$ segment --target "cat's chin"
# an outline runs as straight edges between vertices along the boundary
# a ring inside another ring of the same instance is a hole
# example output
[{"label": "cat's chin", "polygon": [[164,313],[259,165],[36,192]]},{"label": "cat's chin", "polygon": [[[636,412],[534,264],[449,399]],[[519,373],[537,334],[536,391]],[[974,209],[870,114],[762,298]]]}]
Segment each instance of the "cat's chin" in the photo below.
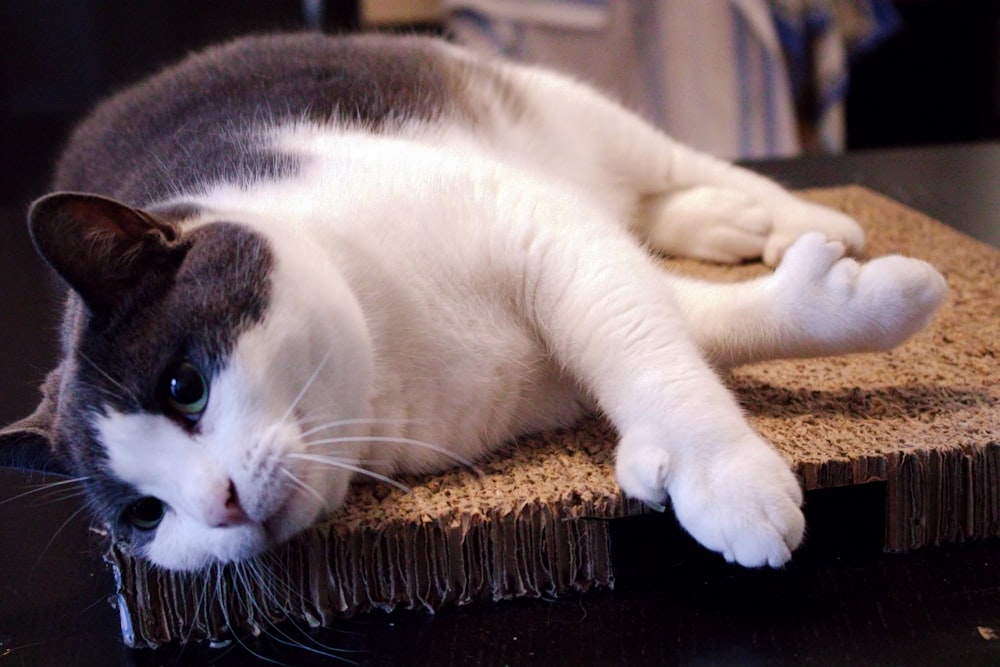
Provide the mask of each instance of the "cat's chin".
[{"label": "cat's chin", "polygon": [[294,498],[290,497],[264,520],[252,520],[236,525],[211,529],[201,534],[195,549],[190,538],[175,542],[170,534],[162,534],[144,549],[144,556],[155,565],[168,570],[194,572],[251,560],[286,542],[313,524],[319,511],[294,502]]}]

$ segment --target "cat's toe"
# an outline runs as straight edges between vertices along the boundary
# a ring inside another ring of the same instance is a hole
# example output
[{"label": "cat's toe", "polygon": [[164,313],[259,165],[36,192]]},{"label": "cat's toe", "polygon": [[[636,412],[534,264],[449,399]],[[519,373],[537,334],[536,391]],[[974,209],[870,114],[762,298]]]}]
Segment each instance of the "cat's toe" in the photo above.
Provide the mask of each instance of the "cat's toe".
[{"label": "cat's toe", "polygon": [[625,434],[616,451],[616,476],[620,487],[627,496],[641,501],[658,510],[667,499],[667,485],[670,472],[670,456],[663,448],[655,445],[642,444],[642,437]]},{"label": "cat's toe", "polygon": [[823,234],[819,232],[808,232],[795,239],[793,243],[782,253],[782,259],[776,270],[776,275],[784,277],[792,277],[793,282],[814,281],[823,279],[837,261],[843,257],[846,248],[841,242],[829,239]]},{"label": "cat's toe", "polygon": [[808,202],[800,201],[776,214],[772,233],[768,237],[763,250],[763,260],[767,265],[778,266],[785,254],[802,235],[812,232],[818,233],[828,240],[841,243],[846,254],[855,254],[861,251],[865,242],[865,232],[854,219],[838,211]]},{"label": "cat's toe", "polygon": [[747,567],[780,567],[791,559],[793,550],[799,545],[803,537],[805,524],[803,515],[794,495],[781,494],[764,503],[770,506],[758,516],[749,516],[747,526],[731,535],[724,553],[726,560]]}]

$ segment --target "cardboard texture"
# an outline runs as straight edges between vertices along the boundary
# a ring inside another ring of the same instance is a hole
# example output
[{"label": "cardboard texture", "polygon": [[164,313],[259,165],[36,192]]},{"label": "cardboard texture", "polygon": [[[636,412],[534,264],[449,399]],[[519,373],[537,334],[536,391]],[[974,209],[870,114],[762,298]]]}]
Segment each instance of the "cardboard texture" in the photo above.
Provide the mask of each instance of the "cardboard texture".
[{"label": "cardboard texture", "polygon": [[[130,556],[126,546],[111,544],[106,556],[115,573],[124,639],[130,647],[221,637],[231,628],[261,632],[287,617],[313,626],[372,609],[425,608],[526,596],[555,595],[613,584],[607,519],[642,513],[645,508],[622,497],[613,474],[614,431],[596,417],[573,430],[544,434],[516,442],[477,467],[404,482],[412,487],[412,495],[386,485],[359,485],[335,517],[255,564],[217,569],[197,576],[161,572]],[[892,353],[766,363],[737,369],[726,377],[756,428],[793,462],[806,490],[886,481],[886,512],[885,548],[897,551],[1000,534],[1000,252],[859,186],[807,191],[807,197],[850,213],[867,228],[869,257],[898,253],[930,260],[949,280],[950,297],[929,328]],[[685,260],[664,261],[671,270],[720,281],[744,280],[767,271],[762,265],[716,266]]]}]

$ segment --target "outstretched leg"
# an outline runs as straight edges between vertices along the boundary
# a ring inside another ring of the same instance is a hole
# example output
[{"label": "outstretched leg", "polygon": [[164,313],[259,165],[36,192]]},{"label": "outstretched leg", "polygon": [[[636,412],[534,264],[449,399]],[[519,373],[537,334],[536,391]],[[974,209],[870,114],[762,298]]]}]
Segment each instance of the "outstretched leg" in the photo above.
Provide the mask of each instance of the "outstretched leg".
[{"label": "outstretched leg", "polygon": [[496,260],[517,263],[509,267],[523,291],[517,300],[556,361],[582,385],[622,435],[615,458],[618,481],[626,495],[657,505],[669,496],[680,523],[702,544],[745,566],[781,565],[800,541],[804,530],[799,484],[785,460],[750,428],[735,400],[715,374],[688,334],[684,316],[664,283],[664,274],[626,232],[609,222],[598,227],[576,219],[563,221],[561,217],[578,211],[542,205],[533,210],[547,224],[505,235],[509,243],[518,243],[518,253],[503,247]]},{"label": "outstretched leg", "polygon": [[893,348],[923,327],[944,299],[947,287],[943,277],[925,261],[898,256],[881,257],[863,264],[843,256],[844,248],[839,242],[828,241],[819,233],[808,233],[793,244],[774,273],[756,280],[737,284],[719,284],[668,276],[670,286],[685,316],[692,336],[707,358],[719,368],[768,359],[820,356],[848,353],[884,351]]}]

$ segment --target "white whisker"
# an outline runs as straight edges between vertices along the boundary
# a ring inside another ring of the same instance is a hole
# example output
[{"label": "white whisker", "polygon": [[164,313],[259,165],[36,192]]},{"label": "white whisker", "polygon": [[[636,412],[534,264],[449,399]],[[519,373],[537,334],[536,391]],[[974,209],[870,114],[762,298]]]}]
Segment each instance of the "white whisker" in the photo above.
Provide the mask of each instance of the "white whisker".
[{"label": "white whisker", "polygon": [[358,473],[393,486],[411,495],[413,494],[412,489],[404,484],[387,476],[374,472],[356,464],[340,459],[334,457],[308,454],[288,454],[290,458],[323,464]]},{"label": "white whisker", "polygon": [[281,472],[286,476],[298,487],[318,500],[328,510],[332,509],[329,505],[328,501],[318,492],[311,486],[286,469],[281,467]]},{"label": "white whisker", "polygon": [[[399,419],[372,419],[358,418],[356,419],[346,419],[327,422],[318,426],[315,426],[301,433],[301,437],[305,438],[327,429],[357,425],[402,425],[414,423],[413,420]],[[300,424],[304,424],[308,420],[300,420]]]},{"label": "white whisker", "polygon": [[[45,491],[50,491],[61,490],[61,487],[72,484],[77,484],[88,480],[89,476],[80,477],[41,484],[36,487],[7,499],[0,501],[0,505],[15,501]],[[83,494],[83,489],[73,491],[72,496]]]},{"label": "white whisker", "polygon": [[[240,584],[238,589],[246,594],[245,608],[257,612],[259,627],[270,640],[276,643],[329,659],[353,664],[351,660],[337,653],[350,653],[323,644],[312,638],[289,614],[289,605],[296,599],[304,603],[306,599],[302,593],[295,590],[278,573],[284,571],[281,561],[273,552],[267,552],[266,556],[271,560],[271,565],[266,564],[261,556],[234,563],[232,569],[234,577]],[[284,627],[286,623],[303,637],[305,641],[298,640]],[[285,618],[280,624],[272,620],[272,609]]]},{"label": "white whisker", "polygon": [[111,384],[123,393],[120,398],[127,398],[135,401],[135,393],[119,381],[115,379],[108,373],[101,368],[86,355],[80,352],[80,357]]},{"label": "white whisker", "polygon": [[362,437],[347,437],[327,438],[311,441],[305,444],[309,448],[322,445],[367,442],[411,445],[429,450],[447,457],[478,473],[477,469],[472,461],[443,447],[423,441],[408,438],[384,436],[366,436]]},{"label": "white whisker", "polygon": [[332,344],[330,348],[326,353],[295,398],[291,403],[279,422],[279,424],[285,423],[288,418],[292,413],[304,397],[318,377],[321,371],[328,361],[334,350]]},{"label": "white whisker", "polygon": [[208,591],[208,583],[210,576],[211,568],[201,579],[202,584],[200,593],[196,593],[198,579],[193,577],[189,579],[191,590],[195,595],[195,600],[191,615],[189,619],[188,627],[184,633],[181,643],[184,644],[189,642],[199,621],[198,617],[203,613],[204,606]]},{"label": "white whisker", "polygon": [[84,505],[79,508],[68,517],[59,527],[39,554],[39,560],[43,554],[44,555],[55,542],[59,536],[71,523],[78,516],[88,508]]}]

